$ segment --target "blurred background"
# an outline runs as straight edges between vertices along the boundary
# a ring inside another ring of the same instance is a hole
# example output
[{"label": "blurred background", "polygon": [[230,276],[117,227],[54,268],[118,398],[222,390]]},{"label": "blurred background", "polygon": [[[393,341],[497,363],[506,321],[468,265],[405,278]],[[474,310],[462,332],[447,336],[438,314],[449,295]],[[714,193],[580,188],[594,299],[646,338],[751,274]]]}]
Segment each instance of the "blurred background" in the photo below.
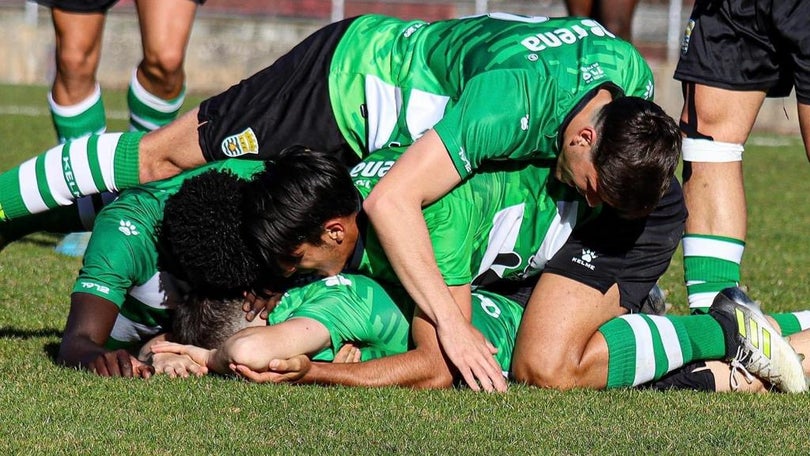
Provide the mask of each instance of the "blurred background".
[{"label": "blurred background", "polygon": [[[217,93],[266,66],[316,29],[332,21],[365,13],[380,13],[408,19],[417,18],[430,21],[495,11],[544,16],[565,16],[567,11],[562,0],[234,0],[208,0],[198,11],[189,46],[185,65],[188,92],[206,95]],[[23,0],[0,0],[0,79],[0,83],[49,85],[53,78],[54,33],[48,9]],[[632,22],[633,42],[648,60],[656,75],[656,100],[673,117],[679,117],[682,102],[680,84],[671,78],[678,57],[681,36],[694,0],[639,0]],[[108,14],[98,78],[104,87],[125,89],[133,67],[141,57],[140,38],[133,0],[120,0]],[[798,134],[795,100],[792,96],[786,99],[768,100],[757,121],[757,130],[786,134]]]}]

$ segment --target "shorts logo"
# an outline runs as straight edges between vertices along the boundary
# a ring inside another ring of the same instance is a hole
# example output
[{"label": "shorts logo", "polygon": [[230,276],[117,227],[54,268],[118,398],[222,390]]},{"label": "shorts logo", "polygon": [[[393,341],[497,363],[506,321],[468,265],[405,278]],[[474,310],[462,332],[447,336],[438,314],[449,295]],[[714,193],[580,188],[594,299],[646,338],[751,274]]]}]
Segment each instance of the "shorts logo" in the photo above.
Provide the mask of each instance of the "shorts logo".
[{"label": "shorts logo", "polygon": [[595,270],[595,265],[592,264],[592,261],[599,257],[593,250],[587,249],[582,249],[581,257],[572,257],[571,261],[587,268],[591,270]]},{"label": "shorts logo", "polygon": [[253,130],[249,127],[240,133],[229,136],[222,141],[221,148],[223,154],[229,157],[235,157],[248,154],[258,154],[258,140]]},{"label": "shorts logo", "polygon": [[682,40],[681,47],[681,54],[686,55],[690,41],[692,32],[696,22],[692,19],[690,19],[686,26]]},{"label": "shorts logo", "polygon": [[2,205],[0,205],[0,221],[2,221],[6,220],[6,216],[4,211],[2,207]]}]

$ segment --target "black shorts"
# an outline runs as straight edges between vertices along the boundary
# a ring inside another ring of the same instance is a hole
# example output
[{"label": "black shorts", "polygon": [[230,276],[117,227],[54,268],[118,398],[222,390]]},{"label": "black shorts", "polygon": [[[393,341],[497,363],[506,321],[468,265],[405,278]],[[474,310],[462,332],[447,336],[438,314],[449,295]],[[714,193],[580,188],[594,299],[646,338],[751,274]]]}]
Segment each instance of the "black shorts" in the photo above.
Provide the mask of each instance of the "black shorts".
[{"label": "black shorts", "polygon": [[684,34],[680,58],[674,76],[677,80],[737,91],[763,90],[771,97],[784,97],[790,94],[791,89],[795,86],[797,99],[801,104],[810,104],[810,2],[802,0],[696,0],[692,13]]},{"label": "black shorts", "polygon": [[[36,0],[37,3],[43,6],[76,13],[105,13],[119,1],[117,0]],[[198,4],[202,4],[207,0],[191,0]]]},{"label": "black shorts", "polygon": [[317,31],[271,65],[220,94],[206,100],[200,106],[198,117],[199,123],[199,144],[207,161],[236,157],[251,159],[271,159],[284,149],[294,145],[302,145],[314,150],[336,153],[349,167],[359,162],[359,156],[351,149],[340,131],[331,106],[328,82],[330,63],[337,46],[353,19],[331,24]]},{"label": "black shorts", "polygon": [[545,266],[544,271],[560,275],[592,287],[604,293],[615,284],[619,284],[620,304],[634,314],[640,311],[642,302],[657,281],[666,271],[673,255],[681,240],[687,213],[680,184],[673,176],[670,188],[657,207],[647,218],[636,220],[624,220],[613,210],[606,206],[597,217],[576,228],[564,245]]}]

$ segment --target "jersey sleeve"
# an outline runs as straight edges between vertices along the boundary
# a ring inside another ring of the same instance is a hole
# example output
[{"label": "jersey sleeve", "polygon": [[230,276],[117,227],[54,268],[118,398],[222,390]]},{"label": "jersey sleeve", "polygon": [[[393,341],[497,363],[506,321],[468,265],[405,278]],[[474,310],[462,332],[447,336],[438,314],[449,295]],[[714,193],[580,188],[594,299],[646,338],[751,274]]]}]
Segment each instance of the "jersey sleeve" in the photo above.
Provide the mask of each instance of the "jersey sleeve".
[{"label": "jersey sleeve", "polygon": [[407,348],[409,325],[405,317],[381,286],[360,276],[347,275],[329,277],[296,290],[292,290],[284,299],[293,299],[293,303],[278,303],[281,307],[290,306],[291,310],[284,315],[284,319],[301,318],[309,318],[318,322],[325,326],[330,334],[331,346],[314,355],[313,359],[324,361],[331,361],[338,350],[345,344],[350,342],[360,345],[363,360],[404,352]]},{"label": "jersey sleeve", "polygon": [[[448,109],[444,116],[434,127],[443,142],[458,173],[464,179],[488,160],[510,159],[549,158],[555,156],[550,147],[538,147],[538,141],[545,141],[546,133],[542,127],[544,119],[532,118],[533,103],[543,104],[543,97],[536,96],[538,84],[529,80],[530,72],[501,70],[483,73],[470,80],[464,89],[457,103]],[[552,112],[554,107],[549,105],[545,111]],[[535,105],[534,112],[542,112]],[[555,128],[551,140],[557,136]]]},{"label": "jersey sleeve", "polygon": [[141,221],[133,218],[116,217],[121,213],[115,210],[103,211],[96,220],[79,275],[71,291],[92,294],[112,302],[120,308],[124,301],[126,293],[142,277],[155,267],[157,260],[151,232],[139,232],[143,229]]}]

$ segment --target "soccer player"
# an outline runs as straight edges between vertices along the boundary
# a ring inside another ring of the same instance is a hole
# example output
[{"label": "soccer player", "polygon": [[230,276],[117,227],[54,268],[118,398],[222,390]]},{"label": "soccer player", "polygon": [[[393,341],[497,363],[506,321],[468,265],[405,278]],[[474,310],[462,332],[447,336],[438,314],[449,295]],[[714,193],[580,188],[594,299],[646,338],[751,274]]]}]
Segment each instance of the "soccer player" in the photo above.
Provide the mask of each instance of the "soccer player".
[{"label": "soccer player", "polygon": [[747,227],[747,209],[743,184],[742,163],[743,150],[765,97],[786,97],[795,86],[798,105],[798,118],[805,147],[810,159],[810,28],[805,20],[810,16],[810,3],[802,0],[745,2],[738,0],[709,1],[697,0],[695,4],[683,38],[681,54],[674,77],[682,82],[684,97],[681,125],[683,134],[684,190],[689,216],[683,241],[685,278],[691,311],[705,312],[719,290],[740,283],[740,265],[744,250]]},{"label": "soccer player", "polygon": [[[101,56],[102,36],[107,12],[118,0],[79,1],[75,0],[37,0],[40,5],[50,7],[55,34],[55,54],[56,70],[48,101],[57,137],[60,143],[90,135],[103,133],[107,126],[100,85],[95,77]],[[174,120],[177,116],[185,97],[185,78],[183,63],[197,6],[206,0],[139,0],[135,2],[141,29],[143,57],[132,73],[127,99],[130,112],[130,129],[136,131],[151,131]],[[68,235],[57,247],[57,252],[80,257],[85,250],[87,236],[77,233]],[[79,200],[84,230],[89,230],[99,207],[91,198]]]},{"label": "soccer player", "polygon": [[[215,97],[165,127],[143,136],[137,133],[99,135],[59,146],[0,176],[0,219],[11,219],[69,202],[76,196],[104,190],[114,190],[166,177],[211,160],[227,157],[271,158],[288,146],[298,144],[333,153],[350,165],[377,149],[407,146],[402,159],[364,201],[365,209],[401,282],[429,318],[437,323],[442,347],[473,389],[501,390],[506,387],[489,347],[472,328],[440,277],[420,211],[490,160],[542,159],[558,169],[558,178],[579,190],[592,207],[604,203],[626,217],[639,217],[651,212],[668,188],[679,156],[679,133],[661,109],[647,101],[653,98],[652,72],[637,50],[591,19],[526,17],[502,14],[427,23],[370,15],[341,21],[319,30],[269,67]],[[580,350],[587,342],[579,339],[570,344]],[[552,366],[558,361],[538,359]]]},{"label": "soccer player", "polygon": [[[160,359],[163,355],[153,358],[155,366],[147,362],[147,350],[137,354],[138,349],[149,339],[170,330],[172,307],[186,295],[195,284],[194,280],[173,276],[161,266],[161,261],[168,261],[158,242],[158,234],[166,198],[178,189],[182,180],[210,169],[224,169],[245,177],[262,168],[263,163],[231,160],[212,164],[168,180],[129,189],[102,210],[96,220],[79,275],[73,287],[70,310],[56,362],[64,365],[85,368],[102,376],[149,377],[154,371],[183,376],[188,374],[184,366]],[[257,267],[245,259],[231,264],[231,278],[236,278],[232,288],[224,288],[225,292],[239,296],[255,278],[252,271]],[[220,238],[227,247],[240,239],[225,233]],[[237,195],[221,195],[227,202],[221,203],[224,208],[235,203]],[[217,229],[216,218],[209,221],[210,229]]]},{"label": "soccer player", "polygon": [[[606,236],[615,242],[613,250],[603,251],[610,259],[599,272],[619,282],[623,290],[622,311],[598,328],[591,355],[577,386],[596,388],[634,386],[660,378],[667,372],[693,360],[726,358],[738,361],[789,391],[806,389],[802,368],[793,350],[779,336],[769,336],[774,350],[759,358],[750,356],[751,345],[738,333],[737,320],[727,316],[737,311],[737,305],[726,306],[711,316],[661,317],[625,313],[639,311],[643,298],[665,270],[679,240],[684,215],[676,185],[653,213],[658,226],[616,218],[605,209],[578,211],[584,206],[555,192],[566,188],[551,178],[549,170],[526,163],[507,172],[482,171],[423,211],[445,282],[460,300],[470,300],[470,288],[505,279],[522,279],[540,272],[558,274],[585,283],[589,278],[577,274],[582,263],[590,264],[584,246],[597,246]],[[360,211],[355,188],[365,195],[373,191],[374,181],[384,177],[395,151],[379,151],[353,169],[354,187],[340,164],[328,155],[304,150],[287,150],[269,164],[245,189],[244,221],[238,222],[248,237],[245,243],[267,268],[277,267],[287,274],[310,271],[327,277],[348,268],[384,281],[396,279],[374,233]],[[403,384],[437,370],[444,360],[437,344],[435,322],[418,311],[412,324],[416,349],[402,356],[349,367],[329,366],[330,377],[319,377],[318,381],[369,385]],[[228,256],[215,253],[219,241],[216,232],[206,241],[197,235],[192,243],[184,241],[182,231],[205,232],[206,215],[197,209],[209,199],[189,181],[171,200],[164,221],[172,250],[191,252],[190,259],[208,255],[218,260],[204,264],[180,259],[177,265],[186,274],[203,278],[207,273],[220,279],[228,276]],[[742,298],[733,297],[740,305],[743,320],[755,320],[767,334],[776,335],[776,330]],[[217,193],[234,193],[225,179],[221,188],[206,190]],[[554,339],[543,339],[543,347],[556,348]]]},{"label": "soccer player", "polygon": [[[48,100],[59,142],[63,142],[106,130],[106,121],[100,87],[95,77],[101,56],[102,36],[107,12],[118,0],[79,1],[75,0],[36,0],[40,4],[50,8],[56,37],[56,72]],[[130,110],[130,129],[142,131],[151,131],[175,119],[184,100],[185,92],[183,63],[197,6],[206,0],[136,0],[136,6],[142,34],[143,59],[133,70],[127,98]]]}]

